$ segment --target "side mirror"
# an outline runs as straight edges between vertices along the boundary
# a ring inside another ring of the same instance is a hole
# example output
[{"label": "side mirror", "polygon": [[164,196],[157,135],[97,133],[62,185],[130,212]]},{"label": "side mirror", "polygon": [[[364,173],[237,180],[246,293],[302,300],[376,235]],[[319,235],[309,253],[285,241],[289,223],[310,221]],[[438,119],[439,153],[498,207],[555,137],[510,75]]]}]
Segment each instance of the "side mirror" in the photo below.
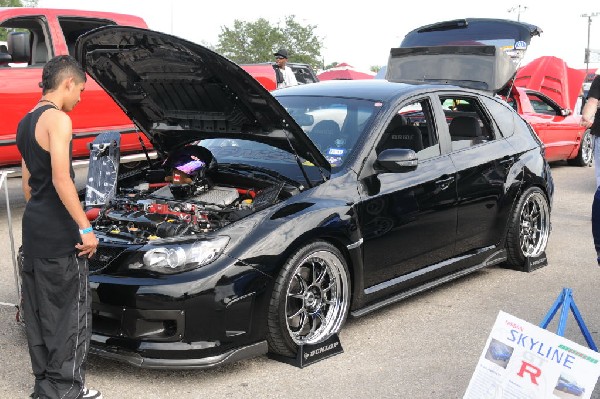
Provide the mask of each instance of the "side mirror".
[{"label": "side mirror", "polygon": [[376,165],[385,170],[391,172],[408,172],[416,169],[418,164],[418,158],[414,150],[410,149],[392,148],[394,149],[387,149],[383,151],[377,156]]},{"label": "side mirror", "polygon": [[4,66],[11,62],[12,62],[12,56],[8,53],[6,53],[0,52],[0,65]]},{"label": "side mirror", "polygon": [[572,114],[572,110],[568,109],[561,109],[561,112],[560,112],[562,116],[568,116]]}]

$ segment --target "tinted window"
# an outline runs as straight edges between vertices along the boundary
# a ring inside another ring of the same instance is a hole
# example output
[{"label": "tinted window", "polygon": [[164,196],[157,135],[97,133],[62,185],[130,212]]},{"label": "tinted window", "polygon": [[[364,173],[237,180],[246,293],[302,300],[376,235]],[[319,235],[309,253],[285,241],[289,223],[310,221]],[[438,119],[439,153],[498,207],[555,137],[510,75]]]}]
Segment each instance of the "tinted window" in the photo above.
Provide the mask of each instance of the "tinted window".
[{"label": "tinted window", "polygon": [[308,65],[299,65],[291,65],[291,67],[299,84],[303,84],[312,83],[318,82],[318,80],[313,72]]},{"label": "tinted window", "polygon": [[91,30],[107,25],[115,25],[114,21],[100,19],[73,17],[60,17],[58,18],[68,49],[70,55],[74,55],[74,48],[77,38],[81,35]]},{"label": "tinted window", "polygon": [[558,110],[554,108],[554,106],[550,104],[547,100],[542,97],[532,93],[528,93],[527,95],[533,108],[536,113],[551,115],[557,115],[559,114]]},{"label": "tinted window", "polygon": [[330,163],[334,171],[344,165],[353,151],[355,145],[381,107],[381,103],[365,100],[343,98],[299,96],[277,96],[278,100],[296,121]]},{"label": "tinted window", "polygon": [[430,103],[426,100],[421,100],[404,106],[397,112],[388,125],[382,136],[381,140],[376,148],[378,154],[385,149],[396,148],[404,148],[414,150],[417,154],[419,160],[427,159],[436,156],[440,155],[440,149],[438,137],[433,121]]},{"label": "tinted window", "polygon": [[490,122],[478,100],[472,97],[454,96],[440,96],[440,98],[449,130],[453,151],[477,145],[494,139],[494,131]]},{"label": "tinted window", "polygon": [[500,101],[484,97],[481,98],[484,104],[488,109],[493,117],[496,124],[500,133],[503,137],[507,137],[511,136],[514,132],[514,120],[515,112],[511,109],[511,105]]},{"label": "tinted window", "polygon": [[[274,171],[297,181],[304,181],[304,177],[300,168],[294,156],[289,152],[261,143],[249,140],[237,139],[206,139],[197,143],[209,149],[217,161],[223,168],[228,164],[244,164]],[[302,159],[304,169],[308,175],[310,180],[317,181],[321,179],[321,172],[310,163]]]}]

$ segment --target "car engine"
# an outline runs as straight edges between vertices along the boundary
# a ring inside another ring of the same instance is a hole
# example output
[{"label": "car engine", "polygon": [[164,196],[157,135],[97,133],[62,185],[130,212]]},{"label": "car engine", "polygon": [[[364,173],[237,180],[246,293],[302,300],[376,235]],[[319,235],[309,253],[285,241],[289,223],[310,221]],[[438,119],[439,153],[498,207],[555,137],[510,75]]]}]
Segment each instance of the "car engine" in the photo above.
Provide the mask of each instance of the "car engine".
[{"label": "car engine", "polygon": [[[284,183],[272,184],[262,188],[240,188],[218,185],[199,189],[195,194],[183,200],[174,198],[167,183],[142,183],[130,188],[120,189],[117,195],[99,210],[95,208],[88,209],[88,218],[93,219],[94,229],[98,232],[104,233],[106,239],[114,238],[115,240],[141,244],[155,239],[210,232],[218,229],[249,214],[266,207],[277,201],[280,195],[286,195],[282,191]],[[264,182],[260,182],[259,186],[265,186]]]},{"label": "car engine", "polygon": [[274,171],[248,165],[234,164],[218,165],[210,150],[201,146],[187,145],[177,149],[164,159],[119,169],[118,136],[108,132],[97,137],[98,144],[92,145],[85,196],[86,213],[101,241],[130,244],[144,244],[152,240],[207,233],[218,230],[227,225],[299,192],[303,189],[302,185]]}]

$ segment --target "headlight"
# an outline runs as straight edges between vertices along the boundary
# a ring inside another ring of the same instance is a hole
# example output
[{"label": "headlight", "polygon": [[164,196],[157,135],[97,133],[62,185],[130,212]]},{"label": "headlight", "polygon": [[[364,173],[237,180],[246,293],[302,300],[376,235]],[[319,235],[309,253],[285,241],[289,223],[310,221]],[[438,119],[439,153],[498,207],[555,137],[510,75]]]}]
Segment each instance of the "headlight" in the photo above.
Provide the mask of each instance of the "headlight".
[{"label": "headlight", "polygon": [[229,241],[229,237],[225,236],[220,236],[213,239],[197,241],[190,243],[163,245],[149,249],[143,256],[143,266],[138,263],[137,267],[131,264],[129,268],[141,268],[167,274],[171,274],[193,269],[209,264],[220,256],[225,248]]}]

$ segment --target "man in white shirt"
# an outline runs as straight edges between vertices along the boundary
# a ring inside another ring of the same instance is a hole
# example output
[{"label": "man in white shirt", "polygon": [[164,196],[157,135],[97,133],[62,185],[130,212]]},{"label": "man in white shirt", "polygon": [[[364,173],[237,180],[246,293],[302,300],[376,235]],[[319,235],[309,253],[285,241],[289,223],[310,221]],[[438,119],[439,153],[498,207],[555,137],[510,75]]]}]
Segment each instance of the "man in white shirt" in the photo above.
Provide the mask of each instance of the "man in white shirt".
[{"label": "man in white shirt", "polygon": [[277,78],[277,88],[283,88],[298,85],[296,78],[291,68],[286,66],[288,58],[288,53],[286,49],[280,49],[273,54],[276,58],[276,63],[277,65],[275,69]]}]

